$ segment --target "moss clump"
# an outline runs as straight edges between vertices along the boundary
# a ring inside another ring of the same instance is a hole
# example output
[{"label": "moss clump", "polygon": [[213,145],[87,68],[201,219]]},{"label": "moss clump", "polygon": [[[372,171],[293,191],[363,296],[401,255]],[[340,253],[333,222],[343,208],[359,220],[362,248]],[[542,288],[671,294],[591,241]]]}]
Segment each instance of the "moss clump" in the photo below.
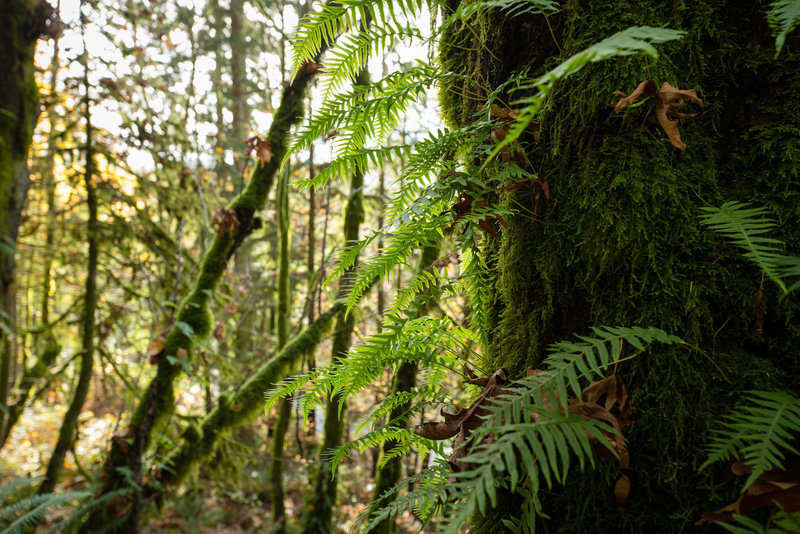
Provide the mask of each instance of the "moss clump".
[{"label": "moss clump", "polygon": [[[800,248],[800,136],[800,113],[793,103],[793,90],[800,82],[800,56],[787,49],[775,60],[774,45],[764,14],[767,3],[729,6],[704,1],[678,5],[667,1],[634,6],[620,0],[567,1],[553,28],[562,51],[551,60],[552,46],[541,34],[522,36],[509,29],[516,21],[496,21],[500,14],[488,15],[491,24],[478,25],[485,46],[502,64],[470,59],[476,77],[498,84],[512,72],[529,68],[534,76],[555,63],[627,27],[636,25],[665,26],[686,31],[686,39],[659,47],[660,58],[624,57],[590,65],[557,85],[541,114],[541,139],[528,153],[530,161],[541,161],[550,186],[551,202],[540,209],[534,222],[526,212],[509,219],[498,240],[488,239],[483,253],[490,269],[487,368],[504,367],[517,377],[527,368],[540,366],[548,344],[589,332],[592,325],[638,325],[659,327],[686,340],[689,345],[656,349],[619,367],[638,412],[633,426],[626,430],[631,456],[633,490],[626,512],[617,511],[612,489],[620,470],[612,462],[583,473],[574,472],[565,486],[543,494],[544,509],[553,519],[541,521],[542,532],[684,532],[720,498],[710,472],[697,472],[706,455],[703,448],[712,422],[728,411],[742,390],[774,386],[798,388],[799,325],[797,299],[780,301],[775,287],[766,285],[768,308],[761,335],[754,333],[753,299],[762,279],[758,269],[742,259],[739,252],[699,225],[700,208],[736,199],[770,207],[782,225],[777,234],[796,253]],[[688,148],[684,158],[669,142],[652,117],[643,123],[648,104],[617,115],[607,108],[615,90],[630,91],[646,78],[698,90],[707,104],[696,121],[681,123],[681,134]],[[502,509],[481,520],[477,532],[499,531],[502,515],[518,513],[518,509]],[[528,204],[526,191],[500,192],[500,201],[511,207]],[[460,102],[443,100],[446,116],[463,112]],[[454,42],[468,38],[463,28]],[[457,46],[443,50],[455,57]],[[465,57],[482,54],[474,47]]]}]

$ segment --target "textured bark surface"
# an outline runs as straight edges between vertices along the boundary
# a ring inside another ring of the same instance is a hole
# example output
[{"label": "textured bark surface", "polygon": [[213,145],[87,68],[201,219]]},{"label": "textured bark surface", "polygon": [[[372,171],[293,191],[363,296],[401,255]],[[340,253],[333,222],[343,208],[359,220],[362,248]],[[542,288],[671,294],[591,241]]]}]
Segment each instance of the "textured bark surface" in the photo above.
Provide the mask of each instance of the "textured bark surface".
[{"label": "textured bark surface", "polygon": [[[496,11],[469,21],[470,29],[457,27],[447,35],[442,58],[445,68],[470,74],[463,86],[442,91],[443,115],[452,123],[465,123],[483,95],[524,67],[538,76],[569,56],[631,25],[662,26],[687,31],[685,39],[659,47],[659,61],[641,57],[619,58],[587,65],[581,72],[559,83],[541,115],[541,141],[524,140],[529,159],[542,167],[551,187],[551,201],[534,220],[525,212],[510,219],[497,240],[487,236],[483,251],[489,266],[485,282],[491,298],[488,369],[506,368],[514,377],[541,363],[549,343],[589,332],[590,325],[657,326],[688,341],[686,347],[658,348],[619,367],[637,411],[634,424],[626,431],[631,457],[631,495],[625,512],[618,511],[612,490],[621,470],[614,462],[601,462],[595,471],[573,471],[567,484],[542,497],[551,520],[541,522],[542,532],[634,532],[671,533],[689,531],[697,518],[730,500],[725,489],[714,489],[714,472],[698,472],[708,429],[715,417],[728,411],[744,390],[775,386],[797,389],[800,324],[796,299],[779,300],[775,286],[769,285],[762,335],[757,333],[753,302],[762,277],[735,249],[699,225],[700,208],[738,199],[771,209],[780,225],[773,236],[785,241],[793,254],[800,250],[800,113],[792,98],[800,84],[800,58],[794,33],[777,59],[766,17],[767,3],[671,2],[631,3],[619,0],[593,1],[566,1],[558,15],[509,18]],[[629,93],[646,78],[697,91],[707,104],[697,120],[680,125],[686,154],[673,147],[653,117],[644,120],[648,104],[618,115],[606,106],[616,100],[615,89]],[[498,518],[518,511],[515,499],[501,499],[501,508],[479,522],[477,532],[503,531]],[[497,200],[513,208],[530,204],[527,190],[500,192]]]},{"label": "textured bark surface", "polygon": [[13,377],[11,372],[15,359],[13,332],[15,319],[14,289],[15,249],[21,213],[29,185],[29,175],[27,157],[34,127],[39,114],[38,91],[34,78],[34,50],[36,41],[46,20],[40,20],[47,13],[37,13],[36,3],[25,0],[6,0],[0,8],[0,48],[3,52],[0,56],[0,436],[5,434],[6,420],[5,409]]}]

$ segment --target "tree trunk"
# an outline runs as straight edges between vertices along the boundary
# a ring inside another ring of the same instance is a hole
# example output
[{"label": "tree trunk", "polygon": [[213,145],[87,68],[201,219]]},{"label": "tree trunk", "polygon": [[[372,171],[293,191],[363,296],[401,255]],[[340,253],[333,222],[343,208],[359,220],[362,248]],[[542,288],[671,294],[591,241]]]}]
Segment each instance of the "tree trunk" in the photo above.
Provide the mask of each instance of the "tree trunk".
[{"label": "tree trunk", "polygon": [[85,149],[86,158],[84,179],[87,195],[88,218],[87,223],[88,260],[86,276],[84,300],[84,312],[82,322],[82,342],[81,363],[78,381],[70,406],[64,416],[58,439],[48,464],[44,480],[38,490],[39,495],[53,491],[60,475],[67,452],[74,447],[73,443],[77,437],[78,419],[89,392],[94,369],[93,362],[95,346],[95,317],[98,299],[97,284],[98,256],[98,229],[97,212],[98,204],[93,179],[96,173],[93,133],[91,122],[87,52],[85,50],[83,58],[85,97],[86,144]]},{"label": "tree trunk", "polygon": [[38,100],[39,96],[34,76],[34,51],[37,38],[41,33],[48,31],[52,9],[45,1],[37,5],[27,0],[7,0],[0,12],[0,24],[3,30],[0,34],[0,84],[0,435],[5,434],[6,418],[6,405],[12,378],[11,369],[15,362],[16,354],[14,342],[15,320],[14,287],[15,249],[21,214],[29,184],[29,175],[27,159],[33,131],[39,114]]},{"label": "tree trunk", "polygon": [[[277,195],[280,240],[278,294],[278,350],[282,349],[286,342],[288,334],[290,291],[290,271],[291,235],[289,201],[289,169],[287,168],[280,180]],[[286,433],[288,429],[291,416],[292,398],[282,398],[278,403],[279,414],[273,432],[273,444],[272,453],[273,459],[270,466],[270,482],[272,486],[272,497],[274,532],[286,533],[283,481],[283,464],[282,459]]]},{"label": "tree trunk", "polygon": [[[632,25],[664,26],[688,32],[683,40],[660,47],[658,63],[644,57],[622,57],[591,64],[558,84],[540,118],[540,140],[524,139],[528,157],[550,184],[550,204],[539,206],[535,219],[520,209],[497,238],[485,235],[488,350],[485,356],[492,369],[505,368],[513,378],[540,364],[550,343],[588,333],[591,325],[655,326],[682,337],[688,345],[661,347],[619,366],[637,413],[633,426],[624,430],[631,456],[631,494],[624,512],[617,509],[613,490],[621,468],[614,462],[600,462],[594,470],[572,471],[565,486],[543,495],[544,510],[552,519],[542,521],[542,532],[683,532],[705,513],[724,504],[709,473],[696,470],[705,457],[704,444],[714,415],[725,413],[744,390],[779,385],[798,387],[798,304],[778,300],[775,288],[767,290],[767,302],[773,303],[764,318],[763,335],[755,331],[754,297],[762,275],[698,225],[699,208],[735,199],[771,208],[782,227],[774,235],[796,249],[800,239],[800,114],[792,96],[800,85],[800,57],[790,41],[777,59],[765,12],[768,2],[726,3],[700,1],[687,4],[567,1],[558,15],[510,17],[498,11],[478,16],[444,36],[443,67],[468,74],[461,87],[449,87],[442,94],[444,116],[453,123],[469,122],[480,99],[517,71],[528,68],[534,77],[592,44]],[[646,106],[617,115],[606,106],[618,99],[616,89],[628,93],[647,78],[698,91],[706,106],[696,120],[679,122],[686,154],[672,146],[655,120],[645,120]],[[477,523],[476,532],[503,532],[499,519],[519,513],[519,500],[501,498],[499,507]],[[500,191],[496,201],[513,209],[521,205],[533,211],[529,190]],[[512,103],[520,94],[503,98]]]}]

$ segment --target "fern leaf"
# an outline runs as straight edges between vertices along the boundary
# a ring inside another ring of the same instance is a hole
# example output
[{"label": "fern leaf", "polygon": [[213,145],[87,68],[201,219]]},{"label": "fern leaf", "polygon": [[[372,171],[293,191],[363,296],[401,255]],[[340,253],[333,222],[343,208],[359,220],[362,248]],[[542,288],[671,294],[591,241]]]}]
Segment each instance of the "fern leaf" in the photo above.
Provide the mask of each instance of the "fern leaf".
[{"label": "fern leaf", "polygon": [[767,217],[768,211],[763,208],[749,208],[747,203],[732,201],[724,204],[718,208],[711,207],[701,208],[707,213],[701,216],[702,223],[725,237],[738,246],[745,250],[744,256],[757,264],[762,271],[781,288],[784,293],[788,291],[782,279],[781,266],[782,260],[781,249],[782,241],[763,236],[776,226],[773,220]]},{"label": "fern leaf", "polygon": [[534,80],[520,86],[519,90],[536,91],[535,95],[515,101],[515,105],[521,106],[519,115],[509,130],[504,140],[499,143],[484,164],[484,168],[503,148],[518,139],[539,112],[544,101],[556,82],[577,72],[590,62],[598,62],[615,57],[642,54],[657,58],[658,54],[654,45],[682,38],[685,32],[663,28],[642,26],[628,28],[572,56],[550,71]]},{"label": "fern leaf", "polygon": [[2,534],[20,534],[41,523],[48,509],[55,507],[60,507],[91,496],[91,492],[68,492],[70,493],[37,495],[23,499],[3,510],[0,522],[9,520],[22,512],[22,515],[5,527]]},{"label": "fern leaf", "polygon": [[799,454],[792,443],[794,434],[800,433],[800,399],[786,392],[752,391],[744,403],[728,417],[723,428],[716,432],[709,445],[709,457],[701,467],[702,469],[718,461],[741,458],[753,470],[745,483],[745,488],[750,486],[759,476],[773,468],[781,468],[786,452]]},{"label": "fern leaf", "polygon": [[768,20],[773,28],[775,35],[776,59],[782,48],[788,34],[795,28],[800,17],[800,0],[777,0],[770,5],[770,9],[767,13]]},{"label": "fern leaf", "polygon": [[[364,521],[368,514],[370,519],[364,530],[368,532],[384,520],[395,517],[407,510],[415,510],[423,520],[423,530],[437,506],[437,502],[443,502],[447,499],[446,490],[450,469],[448,464],[442,460],[438,460],[434,465],[406,478],[380,496],[373,507],[362,512],[357,522]],[[417,485],[416,489],[394,499],[399,492],[412,484]],[[379,506],[383,503],[387,503],[387,506]]]}]

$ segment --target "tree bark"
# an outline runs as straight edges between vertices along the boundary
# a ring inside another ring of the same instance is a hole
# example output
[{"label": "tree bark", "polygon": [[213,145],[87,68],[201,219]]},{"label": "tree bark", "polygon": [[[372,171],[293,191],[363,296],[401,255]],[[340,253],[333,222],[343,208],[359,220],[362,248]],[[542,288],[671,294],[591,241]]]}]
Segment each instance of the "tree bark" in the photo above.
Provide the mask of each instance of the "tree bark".
[{"label": "tree bark", "polygon": [[[289,198],[289,169],[285,170],[279,184],[277,197],[280,239],[279,262],[278,298],[278,315],[277,319],[278,333],[278,350],[282,349],[287,340],[289,323],[290,283],[291,267],[290,263],[291,245],[291,238]],[[278,417],[273,432],[272,461],[270,467],[270,481],[272,488],[273,531],[280,533],[286,533],[283,481],[283,464],[282,459],[286,433],[288,429],[291,416],[292,398],[282,398],[278,403]]]},{"label": "tree bark", "polygon": [[0,435],[6,434],[6,406],[12,380],[11,371],[16,359],[14,340],[15,324],[14,286],[15,250],[21,214],[29,185],[29,173],[27,159],[33,131],[39,114],[39,95],[34,76],[34,53],[36,41],[40,34],[48,31],[52,16],[52,9],[49,5],[33,4],[26,0],[8,0],[0,11],[0,50],[4,50],[0,57]]},{"label": "tree bark", "polygon": [[87,229],[88,255],[84,299],[84,312],[82,322],[82,342],[81,363],[78,381],[70,406],[64,416],[58,439],[47,467],[44,480],[37,491],[41,495],[53,491],[60,475],[66,454],[72,447],[77,436],[78,418],[88,395],[94,370],[95,330],[95,318],[98,300],[97,279],[99,247],[98,240],[98,222],[97,217],[98,203],[93,179],[96,174],[95,154],[93,144],[93,129],[91,123],[91,107],[87,52],[83,56],[85,97],[84,106],[86,134],[84,181],[87,193],[87,206],[88,210]]},{"label": "tree bark", "polygon": [[[697,223],[701,207],[736,199],[771,208],[782,227],[774,233],[796,251],[800,238],[800,142],[800,112],[793,102],[794,88],[800,86],[800,58],[795,47],[785,48],[777,59],[766,17],[767,2],[740,3],[700,1],[678,6],[670,2],[647,3],[568,1],[558,15],[510,18],[498,10],[478,16],[444,36],[442,66],[470,75],[463,82],[442,92],[443,114],[452,124],[469,121],[480,99],[515,72],[528,68],[535,77],[577,52],[625,28],[638,25],[663,26],[688,32],[683,40],[660,47],[657,63],[643,57],[620,57],[590,65],[559,83],[540,118],[540,140],[522,139],[529,156],[550,184],[550,205],[540,205],[535,220],[523,210],[484,242],[486,302],[490,302],[486,359],[492,369],[505,368],[513,378],[542,363],[548,344],[579,334],[591,334],[591,325],[655,326],[682,337],[688,345],[659,348],[619,366],[638,416],[626,433],[631,456],[631,494],[625,511],[617,510],[613,490],[621,468],[613,462],[598,463],[596,470],[572,471],[566,484],[541,497],[550,520],[541,519],[542,532],[684,532],[704,513],[724,505],[710,473],[696,471],[705,457],[704,444],[713,419],[728,410],[744,390],[774,386],[798,388],[798,304],[779,300],[774,287],[768,290],[767,301],[774,303],[764,321],[763,335],[754,334],[753,296],[760,284],[760,273]],[[645,120],[646,106],[617,116],[607,107],[617,90],[628,93],[648,78],[684,89],[696,88],[706,104],[698,119],[679,123],[687,151],[682,157],[653,119]],[[501,506],[476,522],[474,532],[501,532],[501,518],[519,513],[517,498],[500,498]],[[496,201],[513,209],[520,205],[532,208],[529,190],[499,191]],[[522,95],[503,95],[509,103]]]}]

